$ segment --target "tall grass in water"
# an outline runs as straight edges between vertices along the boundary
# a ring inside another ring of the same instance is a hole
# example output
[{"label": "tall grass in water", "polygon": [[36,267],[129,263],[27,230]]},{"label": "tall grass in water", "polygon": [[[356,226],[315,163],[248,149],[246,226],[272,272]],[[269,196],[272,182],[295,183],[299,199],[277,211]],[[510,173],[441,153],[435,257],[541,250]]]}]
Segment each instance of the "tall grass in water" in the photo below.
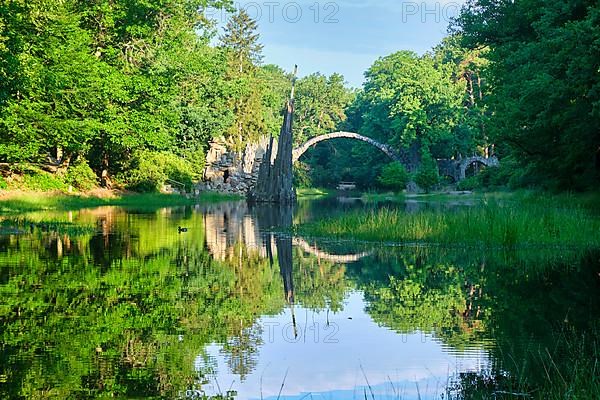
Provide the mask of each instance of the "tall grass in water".
[{"label": "tall grass in water", "polygon": [[526,354],[511,354],[509,349],[506,353],[499,348],[497,356],[503,360],[494,370],[478,372],[467,372],[452,378],[445,397],[449,400],[476,399],[529,399],[533,400],[600,399],[600,369],[598,329],[593,327],[591,332],[584,334],[573,329],[567,329],[560,333],[550,348],[541,346],[532,346],[526,350]]},{"label": "tall grass in water", "polygon": [[324,236],[361,240],[406,243],[418,242],[423,243],[499,247],[553,246],[583,248],[600,247],[600,218],[592,216],[582,209],[560,209],[528,204],[505,206],[495,203],[443,213],[432,211],[427,211],[411,214],[396,210],[382,209],[365,213],[353,213],[339,217],[322,220],[297,228],[303,235]]}]

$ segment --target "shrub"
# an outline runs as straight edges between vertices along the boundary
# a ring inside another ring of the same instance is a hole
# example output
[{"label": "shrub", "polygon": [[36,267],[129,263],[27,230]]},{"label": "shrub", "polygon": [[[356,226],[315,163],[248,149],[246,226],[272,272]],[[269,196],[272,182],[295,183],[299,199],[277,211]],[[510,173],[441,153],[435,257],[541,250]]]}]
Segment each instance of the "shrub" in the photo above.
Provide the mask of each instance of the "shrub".
[{"label": "shrub", "polygon": [[457,186],[457,190],[464,191],[470,191],[475,189],[481,186],[481,184],[478,176],[472,176],[474,177],[469,177],[459,182]]},{"label": "shrub", "polygon": [[294,186],[298,188],[312,188],[312,183],[309,166],[306,163],[298,162],[293,165],[294,179]]},{"label": "shrub", "polygon": [[187,151],[180,154],[182,158],[188,162],[195,177],[196,176],[201,176],[204,170],[206,162],[206,153],[204,149],[200,149],[192,151]]},{"label": "shrub", "polygon": [[381,174],[378,178],[378,182],[385,187],[394,190],[399,191],[405,189],[409,181],[410,177],[406,169],[401,163],[397,162],[393,162],[385,166],[382,170]]},{"label": "shrub", "polygon": [[147,151],[140,151],[135,154],[131,161],[128,169],[122,174],[118,178],[125,183],[128,189],[143,192],[149,192],[160,191],[163,185],[170,179],[181,183],[185,185],[186,189],[191,189],[192,183],[195,176],[193,167],[191,163],[173,154]]},{"label": "shrub", "polygon": [[532,188],[540,186],[540,182],[538,180],[538,176],[529,168],[516,168],[511,174],[509,179],[508,184],[511,189]]},{"label": "shrub", "polygon": [[64,181],[57,176],[46,172],[41,171],[37,171],[29,174],[24,175],[23,180],[23,188],[31,190],[48,191],[58,190],[63,191],[67,191],[67,186]]},{"label": "shrub", "polygon": [[7,189],[8,187],[8,185],[5,179],[1,176],[0,177],[0,190]]},{"label": "shrub", "polygon": [[499,167],[489,167],[482,170],[478,176],[479,182],[482,187],[491,188],[495,187],[508,186],[511,175],[515,168],[514,164],[507,160],[505,162],[504,159]]},{"label": "shrub", "polygon": [[424,158],[421,166],[415,176],[415,182],[418,185],[428,193],[431,189],[439,183],[440,179],[439,174],[436,163],[432,158],[428,159]]},{"label": "shrub", "polygon": [[93,171],[89,166],[85,160],[77,162],[69,167],[65,175],[65,183],[71,185],[79,190],[90,190],[96,187],[98,183],[98,179],[96,175]]}]

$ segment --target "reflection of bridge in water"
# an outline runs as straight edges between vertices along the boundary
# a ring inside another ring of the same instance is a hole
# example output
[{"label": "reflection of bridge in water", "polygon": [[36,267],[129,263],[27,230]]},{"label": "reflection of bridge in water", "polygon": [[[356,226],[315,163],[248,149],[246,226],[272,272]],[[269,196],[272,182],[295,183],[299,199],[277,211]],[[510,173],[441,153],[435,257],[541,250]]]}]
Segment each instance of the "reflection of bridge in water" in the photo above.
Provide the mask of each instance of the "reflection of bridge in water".
[{"label": "reflection of bridge in water", "polygon": [[224,203],[203,206],[203,215],[205,234],[205,244],[210,253],[216,260],[223,261],[233,256],[235,245],[243,245],[246,249],[256,252],[263,259],[279,253],[276,244],[278,240],[289,239],[292,245],[302,249],[305,253],[316,256],[317,258],[339,264],[354,263],[371,254],[364,252],[353,254],[332,254],[319,248],[316,244],[310,244],[306,239],[299,237],[290,238],[285,230],[290,228],[292,224],[292,208],[280,208],[276,206],[259,206],[249,207],[246,202]]},{"label": "reflection of bridge in water", "polygon": [[285,300],[290,306],[295,337],[298,336],[294,308],[293,247],[296,246],[306,253],[317,257],[318,261],[325,260],[338,264],[346,264],[356,262],[371,254],[363,253],[342,255],[332,254],[320,249],[315,245],[310,245],[304,238],[294,238],[286,232],[292,227],[293,213],[293,208],[288,206],[266,205],[249,207],[245,201],[237,203],[222,203],[214,205],[206,205],[202,208],[205,231],[205,246],[215,259],[221,261],[229,260],[235,257],[236,246],[245,246],[246,250],[258,254],[260,258],[268,259],[273,266],[276,255],[284,290]]},{"label": "reflection of bridge in water", "polygon": [[305,239],[301,238],[293,238],[292,242],[294,246],[301,248],[305,252],[316,256],[320,259],[326,260],[338,264],[345,264],[357,262],[363,258],[368,256],[372,253],[368,252],[364,252],[355,254],[343,255],[334,255],[327,252],[321,250],[315,245],[311,246]]}]

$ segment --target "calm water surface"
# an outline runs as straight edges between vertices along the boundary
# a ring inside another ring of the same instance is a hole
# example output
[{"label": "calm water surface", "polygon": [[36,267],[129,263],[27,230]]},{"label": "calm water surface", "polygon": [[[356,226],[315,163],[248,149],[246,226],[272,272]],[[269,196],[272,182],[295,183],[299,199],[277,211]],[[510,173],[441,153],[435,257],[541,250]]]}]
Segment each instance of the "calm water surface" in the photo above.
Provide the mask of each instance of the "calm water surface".
[{"label": "calm water surface", "polygon": [[[109,207],[61,213],[33,213],[21,217],[34,222],[25,232],[0,235],[0,319],[1,325],[0,398],[199,398],[211,396],[245,399],[434,399],[461,398],[472,379],[524,379],[532,386],[544,378],[535,354],[554,351],[562,333],[585,334],[600,317],[599,285],[600,255],[560,251],[494,252],[472,249],[450,249],[356,244],[289,236],[289,227],[321,216],[382,206],[334,200],[300,202],[294,210],[271,207],[249,208],[244,202],[157,210],[131,210]],[[390,205],[411,212],[427,207],[444,212],[470,204],[434,205],[412,202]],[[568,368],[566,355],[558,351],[552,356],[557,368]],[[62,221],[46,226],[43,221]]]}]

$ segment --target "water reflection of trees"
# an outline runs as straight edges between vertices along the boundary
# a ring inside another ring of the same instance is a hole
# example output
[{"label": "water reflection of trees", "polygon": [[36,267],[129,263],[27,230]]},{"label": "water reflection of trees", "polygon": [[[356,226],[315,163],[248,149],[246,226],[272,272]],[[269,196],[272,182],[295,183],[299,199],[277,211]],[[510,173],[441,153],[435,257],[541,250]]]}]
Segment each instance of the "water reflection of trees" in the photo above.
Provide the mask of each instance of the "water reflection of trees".
[{"label": "water reflection of trees", "polygon": [[477,266],[482,263],[475,256],[471,262],[463,258],[455,259],[455,255],[442,253],[425,248],[416,247],[408,249],[386,249],[375,254],[373,259],[357,263],[350,268],[348,274],[363,292],[367,305],[367,311],[377,323],[402,333],[411,333],[416,331],[431,332],[439,339],[457,349],[463,349],[470,346],[480,346],[484,329],[481,305],[482,286],[479,277],[466,277],[465,269]]},{"label": "water reflection of trees", "polygon": [[[380,324],[400,332],[412,332],[416,329],[433,332],[438,339],[455,349],[484,345],[492,355],[492,369],[481,373],[463,373],[453,378],[449,399],[491,398],[501,393],[529,393],[538,398],[545,398],[552,392],[558,399],[569,393],[576,393],[578,398],[585,398],[599,389],[595,368],[600,358],[600,299],[597,295],[600,288],[600,257],[598,253],[581,254],[567,251],[539,250],[532,252],[479,252],[472,250],[449,250],[425,248],[389,250],[375,256],[376,262],[357,263],[348,269],[348,275],[364,291],[369,314]],[[373,266],[384,271],[379,277]]]},{"label": "water reflection of trees", "polygon": [[[557,345],[565,334],[575,337],[592,331],[600,311],[598,296],[598,255],[581,256],[562,253],[483,253],[470,251],[416,248],[382,249],[345,266],[292,245],[292,237],[276,232],[291,224],[291,210],[222,208],[218,209],[158,210],[156,215],[134,215],[114,209],[83,211],[75,217],[77,222],[99,226],[95,233],[73,235],[36,231],[33,235],[4,237],[0,242],[1,337],[0,394],[4,397],[90,397],[110,395],[128,397],[175,397],[180,390],[202,389],[206,376],[199,376],[193,365],[208,343],[220,343],[229,368],[243,379],[254,370],[261,347],[259,316],[274,315],[297,303],[312,310],[341,310],[347,291],[358,288],[364,292],[368,312],[378,324],[403,333],[418,331],[432,332],[438,339],[455,349],[486,345],[494,355],[494,371],[507,371],[514,376],[524,376],[530,388],[545,380],[545,349],[559,349],[551,358],[561,372],[568,368],[567,347]],[[190,227],[187,235],[178,234],[177,226]],[[472,376],[465,376],[461,383],[478,380]]]},{"label": "water reflection of trees", "polygon": [[[92,212],[80,211],[75,222],[95,226],[96,230],[80,235],[58,234],[54,232],[38,232],[26,237],[2,237],[0,293],[4,300],[0,312],[2,341],[0,397],[91,397],[110,395],[128,397],[174,397],[180,389],[201,389],[204,379],[194,369],[194,361],[208,343],[222,343],[224,355],[232,371],[244,377],[254,369],[260,345],[260,332],[256,322],[260,316],[278,314],[285,307],[309,297],[313,305],[340,303],[345,288],[341,286],[331,302],[327,297],[332,287],[327,281],[331,266],[322,264],[322,274],[312,276],[306,270],[292,268],[298,255],[292,251],[291,238],[266,232],[269,228],[291,222],[291,212],[262,212],[263,230],[251,224],[236,230],[236,219],[222,215],[220,220],[228,225],[220,230],[223,252],[216,254],[222,248],[209,245],[205,224],[212,212],[181,210],[158,210],[155,214],[134,215],[115,209],[103,209]],[[178,234],[177,226],[190,227],[187,235]],[[343,282],[343,274],[336,274],[334,282]],[[242,214],[244,220],[258,221]]]}]

